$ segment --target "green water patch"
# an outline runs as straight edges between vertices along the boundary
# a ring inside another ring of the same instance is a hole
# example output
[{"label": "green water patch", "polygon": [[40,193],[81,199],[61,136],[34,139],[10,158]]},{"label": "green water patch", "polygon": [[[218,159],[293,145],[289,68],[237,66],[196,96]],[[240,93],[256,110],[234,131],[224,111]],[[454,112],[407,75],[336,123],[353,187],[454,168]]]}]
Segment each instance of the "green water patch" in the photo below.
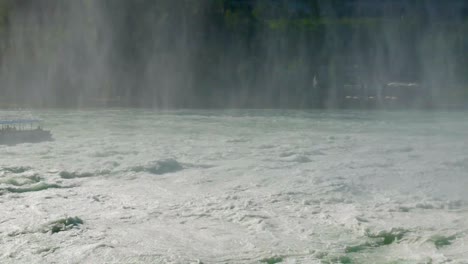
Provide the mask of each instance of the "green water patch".
[{"label": "green water patch", "polygon": [[264,263],[271,264],[280,263],[284,261],[284,258],[280,256],[275,256],[273,257],[265,258],[261,260],[260,259],[260,263]]},{"label": "green water patch", "polygon": [[90,177],[99,176],[110,174],[110,171],[108,170],[103,170],[96,173],[84,172],[75,172],[61,171],[59,174],[60,177],[64,179],[86,178]]},{"label": "green water patch", "polygon": [[389,231],[382,231],[376,234],[373,234],[368,231],[366,232],[366,236],[370,238],[376,240],[373,242],[380,246],[387,245],[389,245],[402,239],[404,235],[409,231],[401,228],[394,228]]},{"label": "green water patch", "polygon": [[64,187],[57,184],[51,184],[42,182],[31,186],[25,187],[9,187],[2,189],[4,190],[13,193],[20,193],[35,192],[50,189],[55,189],[64,188]]},{"label": "green water patch", "polygon": [[350,257],[346,256],[328,256],[321,259],[321,263],[326,264],[351,264],[355,263]]},{"label": "green water patch", "polygon": [[339,262],[339,263],[346,264],[352,264],[353,262],[351,258],[347,256],[341,256],[338,258]]},{"label": "green water patch", "polygon": [[[414,260],[394,260],[396,261],[385,262],[385,264],[415,264]],[[429,258],[424,262],[416,262],[418,263],[431,264],[433,263],[431,259]]]},{"label": "green water patch", "polygon": [[429,239],[432,243],[433,242],[437,249],[439,249],[443,247],[448,246],[452,244],[452,241],[456,239],[456,237],[455,235],[449,236],[438,235],[434,235]]},{"label": "green water patch", "polygon": [[345,248],[345,252],[348,253],[355,253],[363,251],[377,246],[371,243],[367,242],[362,244],[352,246],[348,246]]},{"label": "green water patch", "polygon": [[366,231],[366,236],[371,240],[364,243],[356,245],[346,247],[345,250],[346,253],[356,253],[367,250],[384,246],[390,245],[394,243],[398,243],[405,235],[409,231],[401,228],[395,228],[388,231],[381,231],[377,233],[371,233],[370,231]]},{"label": "green water patch", "polygon": [[176,172],[184,169],[184,167],[177,160],[173,159],[167,159],[165,160],[160,160],[144,166],[137,166],[130,168],[131,171],[136,172],[147,172],[152,174],[159,175]]},{"label": "green water patch", "polygon": [[64,179],[68,179],[81,178],[91,177],[95,175],[94,174],[86,172],[85,173],[71,172],[65,171],[61,171],[59,174],[60,177]]},{"label": "green water patch", "polygon": [[1,170],[12,173],[17,174],[23,173],[32,169],[31,167],[25,166],[14,166],[10,167],[5,167],[1,169]]},{"label": "green water patch", "polygon": [[25,185],[37,183],[41,181],[43,179],[37,175],[33,175],[34,176],[11,177],[13,178],[0,179],[0,184],[4,184],[16,186],[23,186]]},{"label": "green water patch", "polygon": [[[54,234],[70,230],[74,228],[79,228],[85,222],[80,218],[76,216],[74,217],[65,217],[48,223],[40,226],[39,228],[20,230],[12,232],[7,235],[10,237],[15,237],[20,235],[38,233],[47,233]],[[47,248],[44,249],[37,252],[40,253],[47,251],[51,251]],[[53,248],[52,251],[56,251]]]},{"label": "green water patch", "polygon": [[43,247],[45,248],[41,248],[35,251],[36,254],[53,253],[57,250],[60,248],[58,247]]},{"label": "green water patch", "polygon": [[80,218],[75,216],[76,217],[69,217],[60,219],[52,222],[47,225],[43,228],[43,232],[45,233],[49,232],[53,234],[69,230],[75,227],[80,227],[78,226],[83,225],[84,221]]}]

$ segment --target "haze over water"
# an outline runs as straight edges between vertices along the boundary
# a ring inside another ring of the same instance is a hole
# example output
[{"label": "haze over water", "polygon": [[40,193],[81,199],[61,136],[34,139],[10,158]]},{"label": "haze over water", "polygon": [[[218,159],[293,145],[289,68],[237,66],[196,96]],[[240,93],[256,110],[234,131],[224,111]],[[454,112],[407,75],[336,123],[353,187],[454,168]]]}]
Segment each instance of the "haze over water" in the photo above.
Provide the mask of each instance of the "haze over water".
[{"label": "haze over water", "polygon": [[140,1],[136,3],[121,0],[79,1],[13,1],[3,0],[4,20],[2,27],[2,65],[0,73],[2,104],[41,107],[134,106],[162,108],[246,108],[333,108],[346,106],[345,96],[372,96],[382,100],[382,90],[387,83],[416,83],[422,87],[416,95],[404,94],[409,102],[406,106],[441,108],[466,106],[467,93],[466,82],[467,63],[465,57],[468,42],[466,38],[466,2],[461,0],[442,1],[387,1],[351,0],[334,2],[317,0],[271,1],[212,0],[194,1]]}]

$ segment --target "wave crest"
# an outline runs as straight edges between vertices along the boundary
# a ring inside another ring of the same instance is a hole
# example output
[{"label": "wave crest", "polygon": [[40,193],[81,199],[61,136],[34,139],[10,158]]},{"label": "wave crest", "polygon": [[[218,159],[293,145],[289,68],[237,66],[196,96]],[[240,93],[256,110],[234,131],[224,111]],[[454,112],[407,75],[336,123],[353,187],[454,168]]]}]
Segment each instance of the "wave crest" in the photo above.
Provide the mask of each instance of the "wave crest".
[{"label": "wave crest", "polygon": [[134,172],[147,172],[153,174],[159,175],[164,174],[176,172],[184,169],[183,165],[178,162],[177,160],[173,159],[163,159],[165,160],[160,160],[150,163],[146,165],[132,167],[130,170]]}]

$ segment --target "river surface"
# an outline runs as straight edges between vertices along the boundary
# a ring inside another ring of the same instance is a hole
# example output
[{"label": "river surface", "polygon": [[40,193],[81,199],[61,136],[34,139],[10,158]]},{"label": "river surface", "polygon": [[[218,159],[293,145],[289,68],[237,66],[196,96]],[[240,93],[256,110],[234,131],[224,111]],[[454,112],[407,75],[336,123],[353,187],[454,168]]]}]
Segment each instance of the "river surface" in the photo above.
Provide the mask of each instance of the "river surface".
[{"label": "river surface", "polygon": [[[0,263],[468,263],[468,112],[302,111],[252,110],[201,110],[159,111],[128,109],[109,110],[42,110],[31,113],[44,121],[44,127],[52,131],[54,142],[0,146]],[[19,116],[25,112],[0,111],[0,116]]]}]

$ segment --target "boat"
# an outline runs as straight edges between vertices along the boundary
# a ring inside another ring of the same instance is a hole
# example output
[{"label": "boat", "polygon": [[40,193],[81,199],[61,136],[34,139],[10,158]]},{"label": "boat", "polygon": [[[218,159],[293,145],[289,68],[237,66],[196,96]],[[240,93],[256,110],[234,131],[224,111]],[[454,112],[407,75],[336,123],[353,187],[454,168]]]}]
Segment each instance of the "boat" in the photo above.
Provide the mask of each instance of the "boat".
[{"label": "boat", "polygon": [[0,120],[0,145],[14,145],[22,143],[37,143],[47,141],[53,141],[51,131],[45,130],[41,127],[41,121],[36,119],[14,119],[12,120]]}]

